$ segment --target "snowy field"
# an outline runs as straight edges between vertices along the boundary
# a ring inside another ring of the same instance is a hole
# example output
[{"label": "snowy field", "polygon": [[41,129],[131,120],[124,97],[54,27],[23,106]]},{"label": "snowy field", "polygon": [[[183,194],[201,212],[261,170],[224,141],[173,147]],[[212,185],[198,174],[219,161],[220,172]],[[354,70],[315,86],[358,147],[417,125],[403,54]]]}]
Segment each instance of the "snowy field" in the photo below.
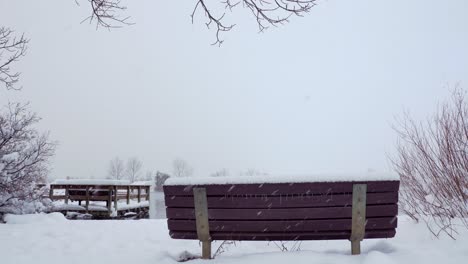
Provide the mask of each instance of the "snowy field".
[{"label": "snowy field", "polygon": [[[58,264],[125,263],[146,264],[175,263],[184,250],[194,254],[200,254],[200,247],[198,241],[174,240],[169,237],[165,220],[77,221],[66,220],[60,215],[56,213],[49,215],[31,215],[7,217],[7,224],[0,224],[0,264]],[[411,263],[431,264],[468,263],[468,232],[463,230],[456,241],[446,237],[434,239],[423,224],[417,224],[406,217],[400,217],[396,237],[391,239],[365,240],[362,244],[362,254],[358,256],[350,256],[350,243],[346,241],[306,241],[302,243],[300,251],[281,252],[275,244],[266,242],[241,242],[232,246],[210,263],[250,263],[254,264],[263,263],[273,264],[296,263],[366,263],[370,264]],[[188,263],[207,263],[203,260],[192,260]],[[219,243],[215,243],[212,250],[215,251]],[[288,242],[286,246],[291,247],[294,242]]]}]

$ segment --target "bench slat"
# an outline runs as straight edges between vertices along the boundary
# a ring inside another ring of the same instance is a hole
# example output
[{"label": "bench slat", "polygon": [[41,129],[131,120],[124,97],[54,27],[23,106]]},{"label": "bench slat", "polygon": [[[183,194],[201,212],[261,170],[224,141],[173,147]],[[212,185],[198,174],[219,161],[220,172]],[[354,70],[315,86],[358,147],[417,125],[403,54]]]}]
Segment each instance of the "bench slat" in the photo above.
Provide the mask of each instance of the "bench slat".
[{"label": "bench slat", "polygon": [[[257,232],[260,230],[265,230],[265,232],[279,232],[330,231],[351,231],[351,227],[352,223],[351,219],[328,219],[326,220],[295,220],[261,221],[233,221],[226,220],[210,221],[209,228],[212,231],[239,232]],[[380,218],[368,218],[366,224],[366,230],[392,229],[397,227],[397,217],[382,217]],[[173,231],[191,231],[196,232],[196,222],[193,220],[170,220],[168,222],[168,228]]]},{"label": "bench slat", "polygon": [[[324,195],[308,196],[304,195],[300,196],[293,196],[289,195],[285,196],[263,196],[259,195],[253,196],[244,195],[234,196],[214,196],[208,197],[208,207],[211,208],[291,208],[300,208],[317,207],[343,206],[352,204],[352,194],[336,194],[334,195]],[[389,192],[385,193],[369,193],[367,196],[367,205],[382,204],[392,204],[398,202],[398,192]],[[165,203],[167,207],[177,208],[182,207],[186,208],[193,207],[194,203],[193,196],[165,196]]]},{"label": "bench slat", "polygon": [[[254,233],[251,232],[247,233],[218,232],[211,232],[211,240],[246,240],[269,241],[306,240],[326,240],[349,239],[351,232],[343,231],[332,232],[328,231],[326,232],[298,232],[286,233],[282,232],[274,233],[267,233],[269,232],[261,233],[260,232]],[[390,238],[394,237],[396,232],[395,229],[390,229],[386,230],[371,230],[365,232],[364,238],[368,239],[377,238]],[[176,239],[197,239],[197,232],[175,232],[171,231],[170,234],[171,238]]]},{"label": "bench slat", "polygon": [[187,196],[193,196],[193,187],[205,187],[208,196],[217,195],[244,195],[248,194],[263,195],[277,195],[286,194],[290,195],[295,194],[324,194],[347,193],[352,193],[353,188],[353,184],[362,183],[367,184],[367,193],[390,192],[397,192],[399,187],[399,181],[377,181],[361,182],[327,182],[305,183],[276,183],[254,184],[238,184],[216,185],[185,186],[181,185],[165,185],[163,188],[166,196],[176,195]]},{"label": "bench slat", "polygon": [[[301,219],[326,219],[347,218],[351,218],[352,207],[348,206],[349,207],[329,207],[307,208],[297,208],[261,209],[208,209],[208,213],[209,219],[224,220],[269,220],[282,219],[286,220]],[[367,207],[367,217],[397,216],[397,204],[392,204],[390,205],[372,205]],[[190,208],[167,208],[167,219],[195,219],[194,209]]]}]

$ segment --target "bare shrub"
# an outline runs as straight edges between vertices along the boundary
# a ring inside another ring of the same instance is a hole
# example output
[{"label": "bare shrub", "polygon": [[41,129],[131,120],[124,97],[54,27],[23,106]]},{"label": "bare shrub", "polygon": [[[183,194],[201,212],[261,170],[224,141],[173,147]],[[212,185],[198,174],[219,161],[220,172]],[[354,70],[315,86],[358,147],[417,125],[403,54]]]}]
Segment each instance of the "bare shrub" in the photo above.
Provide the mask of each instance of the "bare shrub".
[{"label": "bare shrub", "polygon": [[456,233],[455,217],[461,219],[464,226],[468,229],[468,106],[466,94],[460,87],[453,91],[451,100],[442,104],[433,115],[424,122],[414,121],[407,112],[395,128],[399,136],[397,148],[397,156],[392,160],[396,170],[400,174],[402,187],[400,197],[400,201],[404,211],[415,219],[425,221],[431,232],[438,237],[442,232],[453,238]]},{"label": "bare shrub", "polygon": [[27,105],[15,104],[10,104],[5,108],[0,110],[0,212],[23,213],[27,213],[34,212],[40,209],[42,197],[46,188],[44,188],[49,170],[48,164],[49,160],[54,154],[56,144],[50,141],[48,133],[39,133],[34,126],[40,119],[36,114],[28,111]]}]

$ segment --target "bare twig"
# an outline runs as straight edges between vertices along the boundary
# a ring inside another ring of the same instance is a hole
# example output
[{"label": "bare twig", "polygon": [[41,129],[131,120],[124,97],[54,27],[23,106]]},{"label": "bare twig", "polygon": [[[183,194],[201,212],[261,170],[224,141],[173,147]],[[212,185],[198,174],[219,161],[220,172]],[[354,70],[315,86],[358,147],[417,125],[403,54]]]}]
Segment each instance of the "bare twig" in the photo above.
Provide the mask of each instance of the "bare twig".
[{"label": "bare twig", "polygon": [[[103,27],[109,29],[114,28],[118,28],[127,25],[132,25],[133,23],[129,22],[130,18],[129,16],[125,17],[120,17],[119,13],[127,9],[126,6],[121,5],[121,0],[87,0],[91,6],[92,14],[85,19],[81,22],[89,21],[89,23],[96,23],[96,28]],[[77,0],[75,2],[78,4]]]}]

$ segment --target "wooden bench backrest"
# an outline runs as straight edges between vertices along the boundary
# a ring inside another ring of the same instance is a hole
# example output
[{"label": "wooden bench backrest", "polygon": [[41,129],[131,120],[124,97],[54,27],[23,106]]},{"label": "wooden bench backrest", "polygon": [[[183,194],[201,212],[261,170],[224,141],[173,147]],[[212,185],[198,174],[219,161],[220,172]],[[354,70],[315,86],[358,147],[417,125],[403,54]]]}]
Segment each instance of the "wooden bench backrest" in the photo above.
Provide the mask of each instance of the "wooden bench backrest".
[{"label": "wooden bench backrest", "polygon": [[177,239],[198,239],[197,233],[193,191],[193,187],[202,187],[206,189],[209,225],[211,240],[313,240],[350,239],[351,234],[352,218],[353,184],[367,184],[365,238],[389,238],[394,236],[397,223],[399,181],[371,181],[369,182],[343,182],[250,184],[193,186],[169,185],[164,186],[166,208],[170,237]]}]

